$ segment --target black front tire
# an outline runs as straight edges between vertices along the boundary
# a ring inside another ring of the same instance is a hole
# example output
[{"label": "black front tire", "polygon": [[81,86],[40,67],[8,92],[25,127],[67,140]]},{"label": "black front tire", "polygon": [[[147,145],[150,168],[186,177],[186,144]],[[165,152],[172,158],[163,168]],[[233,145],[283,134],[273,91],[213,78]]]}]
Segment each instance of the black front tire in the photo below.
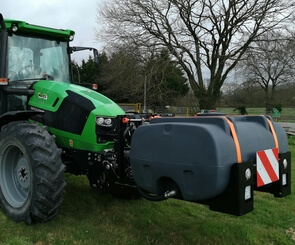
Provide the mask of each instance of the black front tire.
[{"label": "black front tire", "polygon": [[56,215],[63,200],[62,193],[65,186],[63,175],[65,168],[61,160],[61,150],[57,148],[55,141],[55,137],[49,134],[45,127],[41,127],[36,124],[25,122],[12,122],[2,127],[0,135],[0,205],[4,213],[10,218],[16,221],[24,221],[28,224],[48,221]]}]

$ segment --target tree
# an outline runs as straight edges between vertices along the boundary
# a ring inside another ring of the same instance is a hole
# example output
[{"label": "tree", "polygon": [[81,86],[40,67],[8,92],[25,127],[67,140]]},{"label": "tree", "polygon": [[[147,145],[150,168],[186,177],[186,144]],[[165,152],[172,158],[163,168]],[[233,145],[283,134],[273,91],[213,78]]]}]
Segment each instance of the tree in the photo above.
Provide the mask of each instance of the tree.
[{"label": "tree", "polygon": [[142,63],[140,59],[140,55],[136,51],[132,50],[132,52],[126,47],[122,47],[115,50],[109,55],[108,60],[102,71],[102,77],[100,83],[103,88],[102,92],[107,96],[113,99],[114,101],[119,102],[133,103],[137,102],[142,98],[143,90],[143,86],[144,78],[142,70]]},{"label": "tree", "polygon": [[148,60],[145,69],[145,77],[147,84],[148,102],[152,107],[159,106],[163,106],[168,105],[172,103],[177,99],[184,96],[188,93],[189,89],[187,82],[187,80],[184,76],[184,74],[180,68],[178,67],[176,63],[172,61],[168,51],[169,50],[163,49],[160,53],[155,55]]},{"label": "tree", "polygon": [[264,92],[265,96],[265,106],[267,110],[271,109],[276,102],[275,99],[275,91],[277,87],[282,84],[287,83],[293,80],[295,73],[295,64],[293,59],[294,55],[293,51],[294,41],[280,32],[268,32],[267,34],[261,35],[257,41],[253,42],[252,46],[248,50],[245,55],[245,60],[243,61],[244,69],[244,74],[249,81],[260,86]]},{"label": "tree", "polygon": [[98,32],[98,37],[109,42],[122,43],[148,50],[152,47],[167,48],[186,74],[191,87],[199,101],[200,108],[214,108],[221,95],[221,89],[229,74],[241,59],[250,44],[258,37],[269,30],[283,26],[284,21],[288,20],[294,9],[294,1],[280,0],[170,0],[165,1],[159,0],[113,0],[102,5],[99,10],[98,23],[106,28]]},{"label": "tree", "polygon": [[98,65],[90,55],[88,59],[86,62],[83,58],[81,65],[79,65],[74,61],[72,61],[72,65],[73,81],[76,83],[95,83],[99,85],[99,90],[103,90],[101,82],[101,78],[103,69],[106,64],[108,59],[106,53],[103,52],[98,55],[99,59]]},{"label": "tree", "polygon": [[143,101],[144,95],[144,85],[148,104],[152,106],[159,105],[167,105],[177,98],[186,95],[189,89],[186,79],[181,69],[171,59],[168,50],[163,50],[159,53],[154,53],[151,57],[147,57],[144,60],[138,50],[130,49],[127,47],[122,47],[111,54],[109,59],[103,70],[101,82],[104,89],[102,92],[117,102],[124,102],[133,103]]}]

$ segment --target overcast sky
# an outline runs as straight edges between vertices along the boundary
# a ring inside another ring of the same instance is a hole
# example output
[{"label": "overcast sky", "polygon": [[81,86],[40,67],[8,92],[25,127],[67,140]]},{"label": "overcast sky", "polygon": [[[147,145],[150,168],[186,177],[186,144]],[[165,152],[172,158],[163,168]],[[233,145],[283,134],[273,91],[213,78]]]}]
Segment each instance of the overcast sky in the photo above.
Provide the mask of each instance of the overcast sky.
[{"label": "overcast sky", "polygon": [[[99,0],[12,0],[1,0],[1,4],[0,13],[2,13],[3,17],[9,19],[22,20],[27,22],[27,23],[51,27],[59,29],[70,29],[75,31],[75,38],[73,42],[71,42],[71,46],[87,46],[94,47],[101,51],[101,46],[95,39],[95,33],[94,29],[99,26],[96,22],[97,10],[97,4]],[[88,59],[90,53],[84,52],[73,59],[79,59],[80,55],[85,55],[82,58]]]}]

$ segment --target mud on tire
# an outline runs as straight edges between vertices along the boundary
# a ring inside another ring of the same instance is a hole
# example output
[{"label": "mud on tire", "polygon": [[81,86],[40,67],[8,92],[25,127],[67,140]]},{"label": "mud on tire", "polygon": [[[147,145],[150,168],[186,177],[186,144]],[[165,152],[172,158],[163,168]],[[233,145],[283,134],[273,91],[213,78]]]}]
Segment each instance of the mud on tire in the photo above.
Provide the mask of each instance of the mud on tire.
[{"label": "mud on tire", "polygon": [[57,148],[55,141],[55,137],[49,134],[45,127],[41,127],[36,124],[25,122],[12,122],[2,127],[0,134],[0,205],[4,213],[10,218],[16,221],[24,221],[28,224],[35,222],[44,222],[52,218],[56,215],[63,200],[62,193],[65,186],[63,175],[65,168],[61,160],[61,150]]}]

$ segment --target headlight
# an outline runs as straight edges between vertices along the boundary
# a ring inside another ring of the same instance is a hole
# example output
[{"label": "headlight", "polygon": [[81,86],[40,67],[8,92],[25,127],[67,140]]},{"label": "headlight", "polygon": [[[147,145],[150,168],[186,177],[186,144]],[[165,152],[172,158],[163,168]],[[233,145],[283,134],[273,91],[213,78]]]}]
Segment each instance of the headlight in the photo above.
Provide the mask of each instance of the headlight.
[{"label": "headlight", "polygon": [[109,118],[108,118],[104,120],[104,122],[107,126],[111,126],[112,122],[113,121]]},{"label": "headlight", "polygon": [[97,117],[96,120],[96,122],[98,126],[111,127],[113,122],[111,118]]},{"label": "headlight", "polygon": [[102,125],[104,121],[104,118],[100,117],[99,116],[96,120],[96,122],[98,125]]},{"label": "headlight", "polygon": [[17,24],[12,24],[12,30],[13,32],[17,32],[18,31],[18,27]]}]

